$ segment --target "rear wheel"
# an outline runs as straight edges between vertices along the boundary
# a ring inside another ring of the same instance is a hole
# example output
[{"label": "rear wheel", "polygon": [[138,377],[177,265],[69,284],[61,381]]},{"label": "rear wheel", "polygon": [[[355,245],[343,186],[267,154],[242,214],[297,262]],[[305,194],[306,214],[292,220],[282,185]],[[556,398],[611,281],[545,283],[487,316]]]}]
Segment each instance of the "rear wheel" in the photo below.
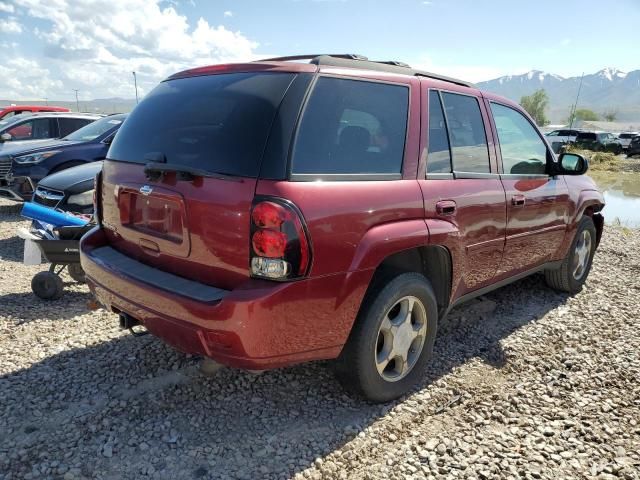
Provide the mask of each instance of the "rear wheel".
[{"label": "rear wheel", "polygon": [[569,252],[558,269],[552,270],[545,270],[545,279],[547,284],[553,288],[571,293],[578,293],[582,289],[591,268],[592,262],[596,247],[596,230],[593,221],[590,217],[585,216],[581,219],[571,246]]},{"label": "rear wheel", "polygon": [[398,397],[409,391],[420,379],[424,371],[425,366],[431,357],[437,328],[438,309],[433,289],[425,277],[417,273],[404,273],[384,285],[377,288],[365,297],[365,301],[349,339],[337,363],[337,376],[345,388],[361,395],[374,402],[385,402]]},{"label": "rear wheel", "polygon": [[41,299],[50,300],[58,299],[62,296],[64,287],[61,278],[54,273],[49,271],[43,271],[35,275],[32,280],[31,285],[33,293]]}]

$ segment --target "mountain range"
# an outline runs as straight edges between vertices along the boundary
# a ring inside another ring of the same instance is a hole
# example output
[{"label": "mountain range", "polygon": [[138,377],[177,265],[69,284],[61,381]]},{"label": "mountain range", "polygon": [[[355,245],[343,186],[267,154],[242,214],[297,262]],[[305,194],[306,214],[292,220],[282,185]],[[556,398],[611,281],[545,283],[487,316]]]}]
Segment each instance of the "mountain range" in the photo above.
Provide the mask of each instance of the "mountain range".
[{"label": "mountain range", "polygon": [[[625,73],[613,68],[606,68],[593,74],[584,75],[577,108],[589,108],[601,116],[607,112],[616,112],[616,121],[640,122],[640,69]],[[549,97],[547,116],[552,123],[564,123],[575,100],[580,83],[580,77],[565,77],[537,70],[533,70],[521,75],[509,75],[478,83],[479,88],[493,92],[519,102],[522,96],[531,94],[542,87]],[[135,108],[135,99],[109,98],[79,102],[81,111],[103,113],[127,112]],[[73,101],[57,101],[49,103],[70,108],[75,111],[77,104]],[[25,103],[44,104],[44,102],[30,102],[10,100],[0,100],[0,105]]]},{"label": "mountain range", "polygon": [[[578,103],[578,108],[588,108],[600,115],[607,112],[616,112],[616,121],[640,121],[640,70],[625,72],[612,68],[606,68],[593,74],[585,74],[582,80],[582,86]],[[547,115],[551,123],[563,123],[567,118],[572,105],[576,99],[580,83],[581,76],[566,78],[558,75],[537,70],[533,70],[521,75],[509,75],[478,83],[479,88],[493,92],[519,102],[522,96],[531,94],[539,89],[544,89],[549,97],[549,104]]]}]

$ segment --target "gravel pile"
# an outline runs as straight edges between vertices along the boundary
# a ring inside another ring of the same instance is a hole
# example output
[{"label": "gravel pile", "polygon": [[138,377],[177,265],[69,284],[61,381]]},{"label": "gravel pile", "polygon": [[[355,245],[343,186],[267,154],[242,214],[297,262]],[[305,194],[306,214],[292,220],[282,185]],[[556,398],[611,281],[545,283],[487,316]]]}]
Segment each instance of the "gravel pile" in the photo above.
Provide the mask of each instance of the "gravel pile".
[{"label": "gravel pile", "polygon": [[637,310],[640,297],[640,231],[608,228],[585,291],[573,298],[547,289],[540,277],[526,279],[455,310],[439,331],[434,357],[420,390],[390,405],[371,405],[345,395],[333,377],[328,363],[318,363],[256,375],[225,369],[208,379],[198,372],[198,360],[174,351],[151,336],[135,338],[118,330],[116,316],[103,311],[87,312],[88,290],[66,278],[66,295],[57,302],[43,302],[30,293],[30,277],[46,266],[28,267],[21,265],[22,243],[16,236],[17,228],[27,225],[9,204],[0,200],[0,479],[133,479],[282,478],[397,479],[426,478],[640,479],[640,323]]}]

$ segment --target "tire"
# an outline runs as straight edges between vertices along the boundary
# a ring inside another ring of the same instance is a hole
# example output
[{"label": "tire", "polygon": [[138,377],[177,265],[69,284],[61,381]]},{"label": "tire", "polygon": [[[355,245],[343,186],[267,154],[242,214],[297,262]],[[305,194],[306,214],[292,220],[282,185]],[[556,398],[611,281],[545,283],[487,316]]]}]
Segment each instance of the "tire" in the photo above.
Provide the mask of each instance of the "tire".
[{"label": "tire", "polygon": [[[336,364],[336,375],[345,389],[376,403],[389,401],[399,397],[411,390],[422,377],[426,365],[432,356],[438,321],[438,308],[434,292],[429,282],[423,275],[416,273],[403,273],[386,282],[371,286],[371,291],[367,293],[349,338]],[[406,361],[400,360],[403,356],[396,356],[392,359],[377,361],[382,358],[388,358],[396,352],[406,351]]]},{"label": "tire", "polygon": [[79,283],[86,283],[85,275],[84,271],[79,263],[72,263],[67,266],[67,270],[71,278],[75,281]]},{"label": "tire", "polygon": [[63,293],[63,283],[60,277],[49,271],[43,271],[45,272],[40,272],[33,277],[31,284],[33,293],[40,298],[46,300],[52,300],[59,299]]},{"label": "tire", "polygon": [[[576,233],[568,253],[561,265],[558,269],[550,270],[545,270],[545,278],[547,285],[557,290],[567,292],[574,294],[580,292],[587,278],[591,268],[594,254],[595,254],[597,233],[593,221],[590,217],[586,216],[581,219],[577,228]],[[583,247],[587,250],[582,258],[579,252]],[[588,236],[588,245],[584,245]]]}]

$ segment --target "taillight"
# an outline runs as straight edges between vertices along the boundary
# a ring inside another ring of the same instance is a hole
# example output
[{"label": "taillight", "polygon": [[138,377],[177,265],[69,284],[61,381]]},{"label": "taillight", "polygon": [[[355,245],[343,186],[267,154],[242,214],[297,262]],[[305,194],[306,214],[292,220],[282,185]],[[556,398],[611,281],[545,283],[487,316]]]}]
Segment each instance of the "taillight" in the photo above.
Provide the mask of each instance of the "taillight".
[{"label": "taillight", "polygon": [[102,173],[101,171],[96,174],[94,178],[93,201],[94,221],[99,225],[101,221],[99,207],[100,190],[101,188]]},{"label": "taillight", "polygon": [[252,276],[276,280],[288,280],[302,277],[307,274],[311,258],[310,245],[304,225],[301,213],[290,203],[282,199],[268,198],[258,198],[254,203],[251,214],[251,251],[250,266]]}]

